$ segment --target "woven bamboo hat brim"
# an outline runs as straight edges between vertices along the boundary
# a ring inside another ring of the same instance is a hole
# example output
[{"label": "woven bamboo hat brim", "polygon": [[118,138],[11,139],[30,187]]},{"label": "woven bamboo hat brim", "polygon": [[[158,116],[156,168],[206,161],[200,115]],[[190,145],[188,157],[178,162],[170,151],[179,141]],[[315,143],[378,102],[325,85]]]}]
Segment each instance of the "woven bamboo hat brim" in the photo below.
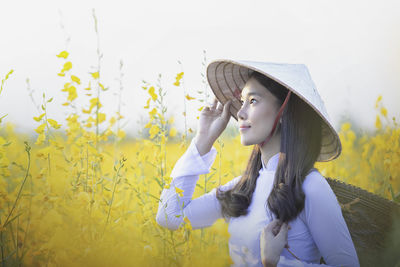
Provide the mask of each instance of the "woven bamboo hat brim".
[{"label": "woven bamboo hat brim", "polygon": [[328,177],[327,180],[335,194],[342,208],[342,213],[354,243],[361,266],[397,266],[396,264],[400,263],[400,258],[399,254],[400,250],[399,244],[400,232],[400,204],[386,199],[366,191],[362,189]]},{"label": "woven bamboo hat brim", "polygon": [[207,66],[207,76],[210,86],[219,102],[225,104],[229,99],[233,100],[229,111],[237,121],[237,113],[241,107],[240,98],[240,94],[246,82],[254,71],[256,71],[272,79],[290,90],[313,108],[313,110],[322,118],[322,147],[317,161],[329,161],[334,159],[340,155],[342,147],[339,137],[332,124],[325,107],[324,103],[317,91],[306,66],[302,64],[285,64],[264,62],[248,61],[237,61],[221,59],[213,61]]}]

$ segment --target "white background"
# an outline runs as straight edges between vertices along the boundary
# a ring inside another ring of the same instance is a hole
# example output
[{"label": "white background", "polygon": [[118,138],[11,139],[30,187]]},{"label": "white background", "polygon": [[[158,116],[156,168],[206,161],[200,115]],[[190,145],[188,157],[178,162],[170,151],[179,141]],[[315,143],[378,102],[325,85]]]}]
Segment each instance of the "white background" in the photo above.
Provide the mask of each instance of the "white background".
[{"label": "white background", "polygon": [[[92,11],[94,7],[98,19],[100,48],[104,56],[101,65],[101,82],[111,88],[100,97],[105,111],[109,115],[117,110],[117,97],[112,93],[118,91],[119,61],[124,61],[123,95],[124,105],[122,111],[127,123],[125,129],[129,135],[135,135],[146,120],[147,114],[143,107],[149,95],[141,89],[142,79],[155,84],[158,74],[162,73],[162,85],[167,91],[167,101],[170,114],[174,115],[179,131],[183,126],[182,122],[183,100],[182,89],[172,85],[176,74],[182,70],[178,60],[182,62],[185,75],[185,86],[191,95],[196,95],[195,91],[205,89],[200,73],[205,71],[202,62],[205,49],[208,61],[221,58],[306,64],[336,128],[342,118],[349,118],[365,129],[373,129],[376,113],[374,106],[376,99],[380,93],[391,117],[400,118],[400,1],[391,0],[383,1],[350,0],[264,1],[257,0],[243,1],[226,0],[180,1],[2,1],[0,19],[0,77],[3,78],[10,69],[15,69],[0,97],[0,115],[9,114],[4,120],[15,123],[17,131],[31,131],[39,124],[31,118],[39,114],[28,95],[25,79],[29,78],[36,102],[40,103],[42,92],[55,99],[48,107],[49,117],[56,118],[63,126],[68,109],[60,105],[66,100],[66,94],[60,91],[65,81],[57,75],[63,63],[55,54],[67,48],[73,65],[72,73],[81,78],[84,88],[89,80],[89,74],[97,64],[97,44]],[[192,108],[188,112],[189,126],[196,128],[196,109]],[[88,103],[88,98],[80,94],[76,101],[82,105]],[[193,105],[197,107],[199,103],[192,101]]]}]

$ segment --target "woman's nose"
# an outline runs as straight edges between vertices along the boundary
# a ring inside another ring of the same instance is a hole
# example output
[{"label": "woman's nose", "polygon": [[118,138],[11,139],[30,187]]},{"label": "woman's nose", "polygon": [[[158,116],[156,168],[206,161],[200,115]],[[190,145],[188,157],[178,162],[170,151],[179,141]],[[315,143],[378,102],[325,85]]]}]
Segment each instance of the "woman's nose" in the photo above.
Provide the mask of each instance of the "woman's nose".
[{"label": "woman's nose", "polygon": [[243,106],[242,106],[237,113],[237,115],[238,119],[245,120],[246,118],[246,112],[243,110]]}]

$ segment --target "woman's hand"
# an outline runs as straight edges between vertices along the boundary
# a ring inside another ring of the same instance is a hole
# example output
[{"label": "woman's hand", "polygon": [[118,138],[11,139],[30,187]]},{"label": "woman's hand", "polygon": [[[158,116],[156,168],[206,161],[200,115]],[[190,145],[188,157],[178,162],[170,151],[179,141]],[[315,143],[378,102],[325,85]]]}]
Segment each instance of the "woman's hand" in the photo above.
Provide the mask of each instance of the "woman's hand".
[{"label": "woman's hand", "polygon": [[275,219],[265,227],[261,233],[260,237],[260,241],[261,259],[264,267],[277,266],[280,256],[284,247],[288,247],[287,240],[288,231],[289,227],[287,223],[283,223],[279,220]]},{"label": "woman's hand", "polygon": [[214,98],[214,101],[211,107],[205,107],[201,112],[198,124],[198,128],[196,136],[196,145],[200,155],[206,154],[211,148],[213,144],[225,129],[228,123],[230,118],[230,114],[229,109],[231,104],[231,100],[227,101],[225,106],[218,102],[216,98]]}]

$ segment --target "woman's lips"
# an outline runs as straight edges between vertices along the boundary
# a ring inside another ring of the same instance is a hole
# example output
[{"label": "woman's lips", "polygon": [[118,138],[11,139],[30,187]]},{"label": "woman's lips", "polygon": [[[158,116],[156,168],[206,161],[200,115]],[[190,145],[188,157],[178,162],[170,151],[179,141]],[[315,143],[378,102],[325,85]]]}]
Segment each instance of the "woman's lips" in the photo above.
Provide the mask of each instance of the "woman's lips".
[{"label": "woman's lips", "polygon": [[250,126],[241,126],[240,128],[239,126],[239,131],[244,131],[250,128]]}]

